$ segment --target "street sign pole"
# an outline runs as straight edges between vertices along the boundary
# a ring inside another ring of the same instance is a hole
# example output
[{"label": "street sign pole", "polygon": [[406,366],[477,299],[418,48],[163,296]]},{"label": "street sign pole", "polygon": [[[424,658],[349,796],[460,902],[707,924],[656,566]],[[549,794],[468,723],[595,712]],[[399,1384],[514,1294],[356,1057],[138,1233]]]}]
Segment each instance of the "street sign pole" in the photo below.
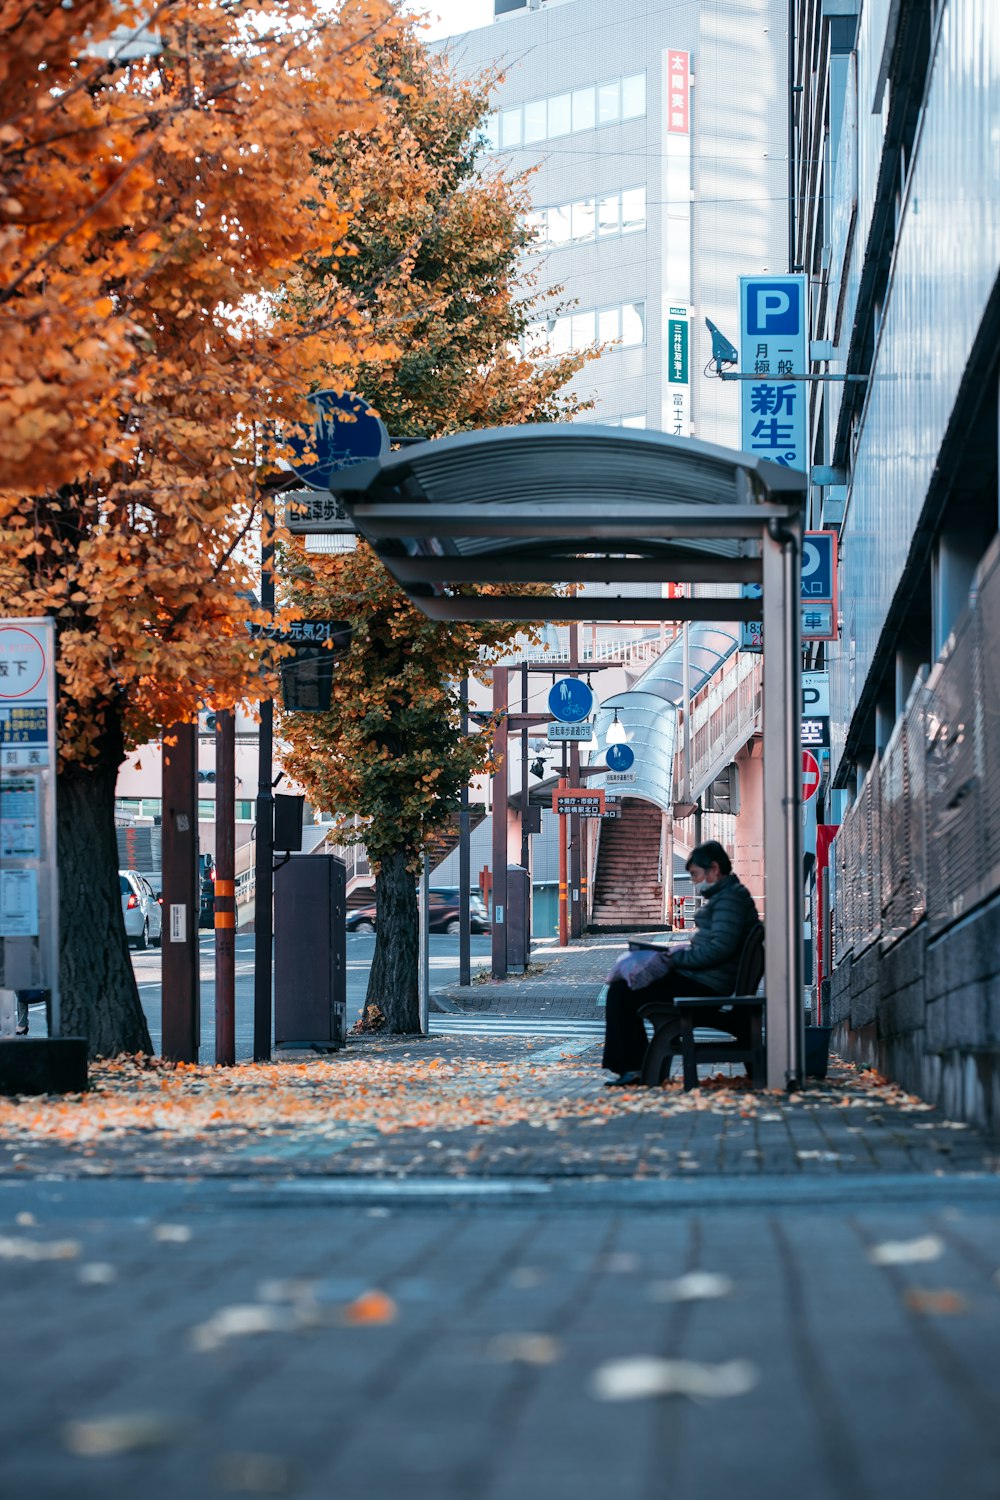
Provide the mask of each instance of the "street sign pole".
[{"label": "street sign pole", "polygon": [[[564,814],[560,813],[558,819],[559,879],[558,911],[559,919],[559,943],[561,948],[567,947],[569,938],[568,902],[568,891],[567,880],[568,876],[567,859],[566,830],[567,820]],[[568,786],[568,777],[559,777],[558,789],[563,792]]]},{"label": "street sign pole", "polygon": [[[273,821],[274,811],[272,777],[273,740],[273,701],[269,698],[260,702],[258,789],[256,800],[256,845],[254,975],[254,1061],[269,1061],[271,1056],[273,906]],[[274,496],[266,491],[262,493],[261,539],[261,607],[273,615],[275,598],[273,566]]]},{"label": "street sign pole", "polygon": [[162,995],[162,1056],[174,1062],[197,1062],[199,1041],[199,966],[198,919],[200,903],[197,838],[197,724],[175,723],[164,737],[162,782],[163,804],[163,927],[161,943]]},{"label": "street sign pole", "polygon": [[508,667],[493,666],[493,710],[497,720],[494,736],[494,758],[492,824],[493,901],[491,929],[492,976],[496,979],[505,979],[507,971],[506,907],[507,902],[507,819],[509,772],[507,761],[508,749]]},{"label": "street sign pole", "polygon": [[235,934],[236,912],[235,887],[235,716],[233,710],[222,710],[216,716],[216,864],[214,932],[215,940],[215,1064],[231,1066],[235,1064]]}]

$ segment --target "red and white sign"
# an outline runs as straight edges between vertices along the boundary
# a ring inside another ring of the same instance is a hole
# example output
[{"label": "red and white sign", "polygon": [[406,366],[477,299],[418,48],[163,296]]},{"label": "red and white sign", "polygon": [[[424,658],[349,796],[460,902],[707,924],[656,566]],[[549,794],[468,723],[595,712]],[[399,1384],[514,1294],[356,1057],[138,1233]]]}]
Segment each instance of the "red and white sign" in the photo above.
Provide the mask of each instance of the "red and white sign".
[{"label": "red and white sign", "polygon": [[689,95],[689,52],[669,50],[667,73],[668,94],[665,103],[665,109],[668,133],[689,134]]},{"label": "red and white sign", "polygon": [[810,751],[802,750],[802,777],[801,794],[803,802],[810,800],[818,791],[820,780],[820,770],[818,762]]}]

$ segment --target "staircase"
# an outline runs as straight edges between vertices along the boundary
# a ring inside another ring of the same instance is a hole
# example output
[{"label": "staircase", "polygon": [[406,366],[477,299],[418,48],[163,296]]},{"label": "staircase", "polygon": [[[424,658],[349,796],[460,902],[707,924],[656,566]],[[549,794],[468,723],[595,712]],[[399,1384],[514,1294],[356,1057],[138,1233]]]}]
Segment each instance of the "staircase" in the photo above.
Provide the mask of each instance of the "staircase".
[{"label": "staircase", "polygon": [[654,804],[636,798],[625,798],[620,818],[602,822],[594,887],[594,898],[590,924],[592,929],[641,930],[662,926],[664,921],[664,893],[661,863],[661,811]]}]

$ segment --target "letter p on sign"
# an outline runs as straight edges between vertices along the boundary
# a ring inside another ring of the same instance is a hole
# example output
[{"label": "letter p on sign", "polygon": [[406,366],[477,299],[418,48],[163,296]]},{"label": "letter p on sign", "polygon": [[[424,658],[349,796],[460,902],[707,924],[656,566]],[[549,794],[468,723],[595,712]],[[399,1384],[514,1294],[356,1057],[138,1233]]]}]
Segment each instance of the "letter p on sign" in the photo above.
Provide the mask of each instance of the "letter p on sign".
[{"label": "letter p on sign", "polygon": [[800,330],[800,285],[795,281],[790,280],[783,285],[773,282],[751,282],[747,287],[747,325],[749,334],[757,336],[765,336],[782,334],[797,335]]}]

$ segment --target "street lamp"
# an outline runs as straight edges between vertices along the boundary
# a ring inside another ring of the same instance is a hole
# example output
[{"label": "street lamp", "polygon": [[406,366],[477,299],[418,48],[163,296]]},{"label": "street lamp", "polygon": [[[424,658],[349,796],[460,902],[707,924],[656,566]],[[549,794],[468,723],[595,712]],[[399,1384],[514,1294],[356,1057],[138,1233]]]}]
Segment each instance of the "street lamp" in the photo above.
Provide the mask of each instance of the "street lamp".
[{"label": "street lamp", "polygon": [[608,728],[606,736],[606,745],[617,745],[627,743],[627,735],[624,727],[619,721],[617,708],[615,708],[613,721]]}]

